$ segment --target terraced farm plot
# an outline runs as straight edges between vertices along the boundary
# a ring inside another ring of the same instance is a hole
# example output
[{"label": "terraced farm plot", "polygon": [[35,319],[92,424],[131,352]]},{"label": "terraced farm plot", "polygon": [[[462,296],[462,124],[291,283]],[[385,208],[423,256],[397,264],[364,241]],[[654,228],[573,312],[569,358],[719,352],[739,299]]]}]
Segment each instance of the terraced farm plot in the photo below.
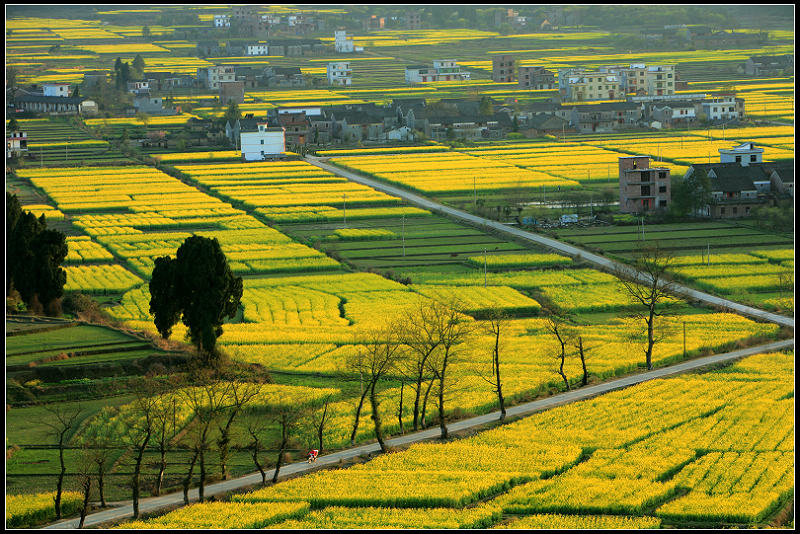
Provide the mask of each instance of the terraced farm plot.
[{"label": "terraced farm plot", "polygon": [[[69,365],[100,361],[109,361],[117,359],[130,359],[148,354],[160,352],[145,341],[108,328],[74,323],[66,327],[43,332],[34,332],[6,337],[6,366],[24,366],[36,361],[38,365]],[[60,356],[65,353],[69,358]]]}]

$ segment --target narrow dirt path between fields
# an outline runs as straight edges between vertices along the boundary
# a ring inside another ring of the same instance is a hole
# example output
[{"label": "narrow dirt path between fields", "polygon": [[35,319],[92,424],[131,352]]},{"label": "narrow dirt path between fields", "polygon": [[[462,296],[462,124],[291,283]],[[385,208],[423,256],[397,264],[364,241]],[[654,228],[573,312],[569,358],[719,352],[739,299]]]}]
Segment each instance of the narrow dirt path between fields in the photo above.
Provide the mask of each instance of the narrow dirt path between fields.
[{"label": "narrow dirt path between fields", "polygon": [[[706,366],[733,361],[750,355],[787,349],[794,346],[794,340],[790,339],[716,355],[691,360],[655,370],[616,379],[610,381],[573,390],[542,399],[510,407],[507,411],[507,420],[529,415],[566,404],[582,400],[651,380],[692,371]],[[371,443],[320,456],[316,463],[299,462],[283,466],[280,471],[282,476],[301,474],[325,466],[336,466],[343,462],[359,456],[377,453],[381,450],[377,443]],[[226,493],[258,485],[261,481],[261,475],[257,472],[238,478],[210,484],[204,489],[207,497],[220,496]],[[85,527],[97,526],[130,518],[132,514],[132,504],[126,503],[121,506],[91,514],[86,517]],[[145,515],[161,509],[183,505],[182,491],[170,494],[140,500],[140,512]],[[385,440],[388,447],[399,447],[422,441],[437,439],[441,430],[437,427]],[[448,424],[448,431],[455,433],[495,422],[499,419],[499,410],[487,414],[458,421]],[[42,527],[49,529],[60,529],[77,528],[79,519],[71,519]],[[198,491],[196,487],[189,492],[190,501],[198,501]],[[274,468],[267,472],[267,478],[272,479]]]},{"label": "narrow dirt path between fields", "polygon": [[[306,156],[305,160],[311,164],[360,184],[368,186],[393,196],[399,197],[418,207],[466,222],[472,225],[489,229],[550,248],[578,259],[586,261],[607,272],[623,272],[632,279],[647,284],[649,277],[625,265],[577,247],[527,231],[474,215],[458,209],[446,206],[419,195],[348,170],[342,169],[313,156]],[[686,299],[699,301],[751,317],[789,327],[794,329],[794,319],[765,311],[705,293],[673,282],[674,294]]]}]

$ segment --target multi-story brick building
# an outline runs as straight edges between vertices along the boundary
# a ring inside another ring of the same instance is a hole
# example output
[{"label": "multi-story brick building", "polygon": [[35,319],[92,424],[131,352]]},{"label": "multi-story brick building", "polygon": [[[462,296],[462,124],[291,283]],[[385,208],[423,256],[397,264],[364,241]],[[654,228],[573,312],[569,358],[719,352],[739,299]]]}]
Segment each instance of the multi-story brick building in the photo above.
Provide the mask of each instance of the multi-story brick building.
[{"label": "multi-story brick building", "polygon": [[619,158],[619,173],[620,211],[624,213],[641,213],[668,208],[671,198],[670,181],[670,169],[662,167],[650,167],[650,156],[631,156]]},{"label": "multi-story brick building", "polygon": [[577,69],[565,69],[559,71],[559,91],[563,101],[611,100],[624,98],[624,91],[619,75],[601,71],[588,71]]},{"label": "multi-story brick building", "polygon": [[495,82],[514,82],[515,58],[511,55],[500,55],[492,57],[492,80]]}]

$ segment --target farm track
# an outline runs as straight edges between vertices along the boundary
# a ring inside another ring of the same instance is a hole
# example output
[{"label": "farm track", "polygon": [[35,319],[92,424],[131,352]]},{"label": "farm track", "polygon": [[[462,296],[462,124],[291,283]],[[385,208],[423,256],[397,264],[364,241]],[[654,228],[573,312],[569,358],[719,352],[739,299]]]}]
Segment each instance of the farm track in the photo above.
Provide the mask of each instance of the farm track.
[{"label": "farm track", "polygon": [[[694,359],[658,369],[611,380],[603,383],[576,389],[545,398],[507,408],[507,421],[599,395],[656,379],[693,371],[707,366],[730,362],[750,355],[787,349],[794,346],[794,339],[789,339],[740,350]],[[304,461],[286,465],[281,468],[282,477],[304,474],[322,467],[335,467],[342,461],[365,455],[377,454],[380,450],[378,443],[371,443],[320,456],[315,464],[311,465]],[[230,492],[260,485],[261,474],[257,472],[238,478],[210,484],[205,489],[205,496],[221,497]],[[86,515],[85,527],[98,526],[127,519],[132,516],[132,505],[126,502],[117,507]],[[183,505],[182,491],[157,497],[140,499],[140,513],[146,515],[161,509]],[[418,442],[437,439],[440,435],[440,429],[435,427],[385,440],[388,447],[402,447]],[[490,413],[450,423],[447,430],[454,433],[479,427],[496,422],[499,418],[499,410]],[[47,529],[76,529],[79,521],[76,517],[41,527]],[[199,491],[195,488],[189,491],[190,502],[197,501]],[[275,469],[267,470],[267,479],[272,477]]]},{"label": "farm track", "polygon": [[[306,161],[314,165],[359,183],[391,195],[399,197],[418,207],[459,220],[468,224],[495,231],[519,239],[539,244],[557,251],[588,262],[600,269],[610,272],[621,272],[635,280],[647,284],[647,276],[628,266],[568,244],[484,218],[453,208],[442,205],[419,195],[405,190],[332,165],[312,156],[306,156]],[[675,284],[675,295],[688,299],[700,301],[711,306],[722,307],[741,314],[792,328],[794,328],[794,319],[772,313],[708,294],[679,284]]]}]

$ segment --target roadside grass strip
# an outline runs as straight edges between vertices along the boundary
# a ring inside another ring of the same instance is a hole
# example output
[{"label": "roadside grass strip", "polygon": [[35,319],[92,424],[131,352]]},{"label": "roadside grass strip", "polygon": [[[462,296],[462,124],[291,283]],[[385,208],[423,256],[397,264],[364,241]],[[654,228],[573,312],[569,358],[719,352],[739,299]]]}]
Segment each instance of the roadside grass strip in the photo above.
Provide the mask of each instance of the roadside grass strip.
[{"label": "roadside grass strip", "polygon": [[304,516],[309,511],[309,504],[304,502],[292,503],[233,503],[212,502],[193,504],[179,509],[162,516],[148,520],[128,522],[114,528],[135,530],[142,529],[250,529],[263,528],[274,523]]},{"label": "roadside grass strip", "polygon": [[[740,293],[754,292],[774,290],[782,285],[778,273],[771,275],[734,276],[719,278],[700,278],[694,279],[694,284],[700,288],[729,295],[733,295]],[[792,272],[785,269],[781,272]]]},{"label": "roadside grass strip", "polygon": [[[22,528],[52,521],[56,519],[54,500],[55,492],[15,495],[6,495],[6,527],[11,528]],[[82,505],[83,497],[78,491],[64,491],[61,497],[62,515],[66,517],[76,514]]]}]

